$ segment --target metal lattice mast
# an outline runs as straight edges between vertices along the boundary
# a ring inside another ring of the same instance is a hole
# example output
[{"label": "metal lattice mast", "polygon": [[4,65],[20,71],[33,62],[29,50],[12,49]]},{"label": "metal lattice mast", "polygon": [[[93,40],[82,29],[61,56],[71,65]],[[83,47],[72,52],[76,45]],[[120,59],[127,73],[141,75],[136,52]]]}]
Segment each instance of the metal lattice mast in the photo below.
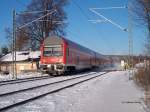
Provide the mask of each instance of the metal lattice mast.
[{"label": "metal lattice mast", "polygon": [[50,15],[55,12],[56,12],[55,8],[54,10],[45,10],[47,11],[45,12],[49,12],[44,15],[31,21],[32,22],[25,23],[24,25],[17,27],[16,22],[16,17],[17,15],[21,15],[29,13],[39,13],[44,12],[46,11],[37,11],[23,12],[19,14],[17,13],[15,12],[17,11],[13,10],[13,28],[12,43],[12,74],[13,78],[17,78],[17,72],[16,57],[16,35],[17,31],[23,28],[28,26],[29,25],[30,25],[35,22],[41,20],[41,19]]},{"label": "metal lattice mast", "polygon": [[132,27],[131,14],[131,10],[130,3],[128,3],[128,32],[129,46],[129,64],[132,69],[133,67],[133,44],[132,31]]},{"label": "metal lattice mast", "polygon": [[[15,39],[14,47],[15,53],[14,51],[15,57],[14,61],[15,60],[14,64],[15,70],[15,78],[17,78],[17,71],[16,58],[16,49],[17,51],[16,44],[16,32],[17,34],[16,29],[16,17],[15,17],[14,22],[14,41]],[[14,13],[14,17],[15,15],[16,16],[16,10]]]},{"label": "metal lattice mast", "polygon": [[13,10],[13,38],[12,42],[13,40],[12,47],[12,74],[13,78],[16,78],[17,69],[16,71],[17,67],[16,69],[16,12],[17,11]]},{"label": "metal lattice mast", "polygon": [[[94,23],[107,22],[111,23],[111,24],[120,29],[128,33],[128,47],[129,51],[127,52],[129,52],[128,57],[128,63],[131,68],[133,68],[133,43],[132,34],[132,30],[131,17],[130,4],[129,2],[127,8],[126,6],[116,7],[111,7],[97,8],[90,8],[90,11],[102,18],[104,20],[97,19],[99,20],[88,20]],[[122,27],[122,26],[113,21],[109,18],[106,17],[96,10],[109,10],[111,9],[127,9],[128,11],[128,27],[127,29]]]}]

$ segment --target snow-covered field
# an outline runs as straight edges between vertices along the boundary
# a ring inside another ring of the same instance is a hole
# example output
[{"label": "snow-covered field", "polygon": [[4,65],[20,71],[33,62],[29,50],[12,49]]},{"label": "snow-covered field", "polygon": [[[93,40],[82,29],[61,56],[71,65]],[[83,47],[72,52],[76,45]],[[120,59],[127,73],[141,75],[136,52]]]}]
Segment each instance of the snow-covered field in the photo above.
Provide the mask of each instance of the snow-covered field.
[{"label": "snow-covered field", "polygon": [[117,72],[112,72],[95,79],[88,81],[70,88],[66,89],[54,94],[50,95],[48,95],[42,98],[29,103],[9,110],[9,112],[144,112],[143,107],[140,103],[143,96],[143,92],[139,90],[136,86],[133,81],[129,80],[128,72],[126,71],[115,71]]}]

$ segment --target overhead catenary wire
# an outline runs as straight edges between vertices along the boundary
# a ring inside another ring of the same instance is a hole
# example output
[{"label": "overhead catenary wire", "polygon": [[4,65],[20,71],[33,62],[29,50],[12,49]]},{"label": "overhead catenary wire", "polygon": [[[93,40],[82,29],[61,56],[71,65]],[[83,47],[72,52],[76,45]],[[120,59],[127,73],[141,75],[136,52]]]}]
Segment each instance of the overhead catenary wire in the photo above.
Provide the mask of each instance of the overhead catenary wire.
[{"label": "overhead catenary wire", "polygon": [[89,22],[96,23],[108,22],[105,20],[97,19],[99,20],[88,20]]},{"label": "overhead catenary wire", "polygon": [[[92,19],[87,15],[83,9],[84,8],[80,8],[82,7],[74,0],[71,0],[74,5],[76,6],[86,19],[88,21]],[[109,42],[110,41],[105,38],[103,38],[101,39],[105,41],[105,45],[104,43],[105,46],[113,51],[114,49],[111,47],[106,46],[110,44],[108,44]],[[101,37],[101,34],[99,34],[100,31],[94,26],[92,25],[88,22],[92,28],[94,28],[98,35]],[[107,22],[105,20],[102,22]]]},{"label": "overhead catenary wire", "polygon": [[[123,28],[122,26],[108,18],[103,15],[99,12],[96,10],[105,10],[118,9],[128,9],[128,6],[122,6],[118,7],[111,7],[97,8],[89,8],[90,11],[99,16],[103,19],[110,23],[116,27],[122,30],[122,31],[129,32],[128,29],[129,28]],[[98,22],[97,21],[97,23],[98,23]]]},{"label": "overhead catenary wire", "polygon": [[96,9],[90,8],[90,11],[94,13],[99,16],[113,25],[117,27],[123,31],[127,31],[127,29],[122,27],[122,26],[118,24],[110,19],[109,19],[95,10]]},{"label": "overhead catenary wire", "polygon": [[52,23],[61,24],[65,24],[69,22],[67,21],[57,21],[45,20],[39,20],[37,21],[43,22],[44,21],[48,21],[46,22],[51,21]]},{"label": "overhead catenary wire", "polygon": [[13,48],[12,53],[13,53],[12,56],[12,63],[13,61],[12,67],[13,71],[12,69],[13,78],[17,78],[17,73],[16,58],[16,34],[19,28],[20,29],[21,29],[33,23],[34,22],[35,22],[53,13],[57,10],[55,9],[45,15],[42,16],[36,19],[35,19],[30,22],[26,23],[23,25],[19,27],[16,26],[16,16],[17,14],[15,10],[13,12],[13,41],[12,39],[13,43],[13,44],[12,48],[13,46],[12,50]]},{"label": "overhead catenary wire", "polygon": [[34,22],[35,22],[51,14],[57,11],[55,10],[54,10],[50,12],[45,15],[42,16],[34,20],[23,25],[17,28],[19,28],[20,29],[25,27],[33,23]]},{"label": "overhead catenary wire", "polygon": [[29,14],[38,13],[42,13],[47,11],[48,12],[52,11],[50,10],[42,10],[44,11],[41,10],[37,11],[39,10],[35,11],[23,11],[16,15],[19,15]]},{"label": "overhead catenary wire", "polygon": [[[20,13],[16,13],[16,15],[22,15],[29,14],[40,13],[47,12],[51,12],[53,10],[34,10],[32,11],[21,11]],[[51,21],[58,24],[62,24],[69,23],[67,21]],[[26,5],[19,0],[16,0],[17,3],[26,8]],[[37,20],[37,22],[40,21],[38,22],[42,21],[40,22],[46,21],[50,21],[48,20]],[[17,27],[16,31],[17,30],[20,30],[22,28]],[[43,18],[44,18],[44,17],[43,16]],[[36,21],[35,20],[35,22],[36,22]]]},{"label": "overhead catenary wire", "polygon": [[[37,13],[42,13],[47,11],[48,12],[52,11],[50,10],[34,10],[30,11],[22,11],[19,13],[16,14],[19,15],[30,14]],[[26,8],[27,6],[19,0],[16,0],[17,3]]]},{"label": "overhead catenary wire", "polygon": [[17,3],[26,8],[26,5],[19,0],[16,0]]},{"label": "overhead catenary wire", "polygon": [[92,8],[90,9],[99,10],[105,10],[110,9],[108,10],[113,9],[124,9],[128,7],[126,6],[119,6],[117,7],[109,7],[97,8]]},{"label": "overhead catenary wire", "polygon": [[84,16],[86,18],[89,20],[90,18],[89,17],[79,5],[78,3],[73,0],[71,0],[73,4],[77,7]]},{"label": "overhead catenary wire", "polygon": [[[75,7],[79,7],[78,8],[82,14],[83,14],[85,18],[89,20],[90,18],[89,17],[80,6],[81,5],[77,5],[79,4],[73,0],[71,1],[77,6]],[[44,10],[45,11],[24,11],[19,14],[17,12],[17,15],[20,15],[34,13],[41,13],[46,11]],[[25,7],[27,6],[21,2],[22,1],[16,0],[19,4]],[[30,24],[32,23],[29,23],[27,24],[24,26],[24,25],[20,27],[17,28],[19,29],[24,27],[29,25]],[[97,31],[98,34],[99,30],[97,29],[92,25],[90,24],[93,28],[95,28],[96,32]],[[67,22],[58,22],[58,24],[62,24]],[[48,11],[48,12],[51,10],[45,10]],[[41,21],[43,20],[39,20],[37,21]],[[94,21],[93,20],[93,22],[94,22]],[[100,21],[99,20],[99,22],[100,22]],[[96,22],[95,21],[95,23],[96,23]],[[108,42],[108,41],[107,40],[107,42]]]},{"label": "overhead catenary wire", "polygon": [[[133,58],[132,60],[133,52],[133,43],[132,34],[131,27],[132,25],[131,24],[130,9],[130,3],[129,5],[130,1],[127,6],[117,7],[113,7],[99,8],[90,8],[90,11],[99,16],[113,25],[126,32],[128,32],[129,36],[128,39],[129,37],[129,61],[128,64],[129,62],[129,66],[130,64],[132,69],[133,65]],[[128,28],[124,28],[120,25],[110,19],[109,19],[97,11],[98,10],[108,10],[109,9],[127,9],[128,11],[128,16],[129,14],[128,20],[129,18]]]}]

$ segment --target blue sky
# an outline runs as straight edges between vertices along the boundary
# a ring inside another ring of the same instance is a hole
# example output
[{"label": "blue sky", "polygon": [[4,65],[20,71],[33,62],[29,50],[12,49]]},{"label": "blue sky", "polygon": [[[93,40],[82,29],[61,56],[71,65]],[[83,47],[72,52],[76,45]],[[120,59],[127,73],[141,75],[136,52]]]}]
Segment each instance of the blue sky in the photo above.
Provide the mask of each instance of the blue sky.
[{"label": "blue sky", "polygon": [[[126,0],[74,0],[75,2],[70,1],[69,5],[65,8],[68,16],[68,26],[66,29],[67,34],[67,38],[80,44],[99,52],[105,54],[128,54],[128,35],[127,33],[122,31],[109,23],[102,23],[94,24],[88,21],[88,19],[99,19],[99,17],[89,11],[89,8],[94,7],[103,7],[118,6],[122,6],[126,5],[128,1]],[[7,44],[7,40],[5,38],[5,33],[4,31],[5,27],[9,27],[12,26],[12,11],[14,8],[18,11],[17,12],[25,10],[25,6],[23,6],[28,4],[30,0],[1,0],[0,3],[0,36],[1,40],[0,42],[0,46]],[[116,22],[122,26],[126,28],[128,25],[128,17],[127,10],[125,9],[114,9],[112,10],[100,10],[100,13],[111,19]],[[133,31],[134,50],[134,54],[142,54],[143,52],[144,47],[143,47],[145,40],[144,30],[134,26],[132,27]],[[80,6],[82,10],[83,11],[80,10],[78,6]],[[85,17],[88,16],[89,18]]]}]

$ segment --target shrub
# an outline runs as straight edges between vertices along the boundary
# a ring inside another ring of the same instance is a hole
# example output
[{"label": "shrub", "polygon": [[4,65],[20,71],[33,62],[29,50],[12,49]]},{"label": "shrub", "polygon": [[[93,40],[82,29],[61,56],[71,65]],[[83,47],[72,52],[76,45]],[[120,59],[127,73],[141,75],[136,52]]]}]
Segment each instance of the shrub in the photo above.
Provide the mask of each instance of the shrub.
[{"label": "shrub", "polygon": [[146,88],[150,86],[150,69],[138,69],[138,70],[135,74],[134,76],[136,83],[146,89]]}]

